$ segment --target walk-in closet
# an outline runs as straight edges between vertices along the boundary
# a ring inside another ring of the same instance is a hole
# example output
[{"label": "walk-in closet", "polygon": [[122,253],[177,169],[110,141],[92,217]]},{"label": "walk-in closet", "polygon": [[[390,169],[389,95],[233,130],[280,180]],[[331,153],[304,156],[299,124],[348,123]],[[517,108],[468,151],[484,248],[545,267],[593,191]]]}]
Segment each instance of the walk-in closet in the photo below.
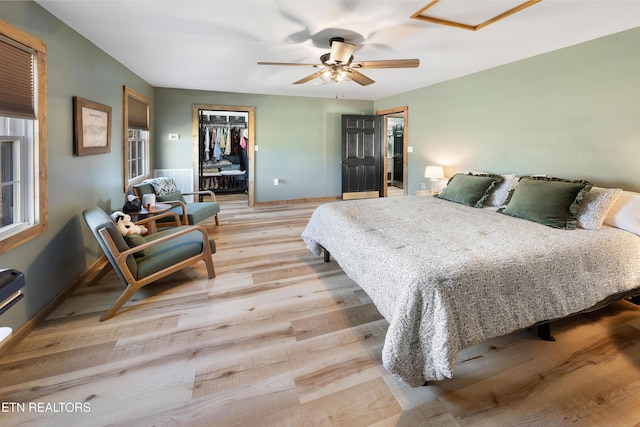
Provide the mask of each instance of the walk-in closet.
[{"label": "walk-in closet", "polygon": [[248,119],[248,113],[244,112],[201,110],[199,114],[200,130],[200,189],[205,190],[213,190],[217,193],[248,193],[248,142],[249,138]]},{"label": "walk-in closet", "polygon": [[197,145],[197,163],[199,190],[212,190],[217,194],[247,194],[249,198],[249,204],[252,205],[253,173],[252,168],[253,160],[250,154],[253,149],[253,107],[234,107],[201,105],[194,107],[194,118],[197,125],[197,132],[194,132],[194,141]]}]

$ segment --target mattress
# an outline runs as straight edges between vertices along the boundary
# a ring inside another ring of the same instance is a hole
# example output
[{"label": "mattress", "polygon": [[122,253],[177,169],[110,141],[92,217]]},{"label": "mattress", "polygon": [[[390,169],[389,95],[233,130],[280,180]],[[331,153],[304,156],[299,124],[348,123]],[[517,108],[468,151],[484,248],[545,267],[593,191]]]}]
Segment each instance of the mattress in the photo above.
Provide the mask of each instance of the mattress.
[{"label": "mattress", "polygon": [[458,352],[477,343],[549,320],[565,317],[593,306],[611,295],[640,287],[640,236],[607,225],[599,230],[562,230],[501,214],[490,208],[475,208],[431,197],[407,197],[344,201],[321,205],[314,212],[302,234],[302,238],[313,254],[320,255],[323,247],[329,251],[347,275],[367,293],[389,324],[382,355],[384,367],[397,378],[411,386],[421,386],[427,381],[452,377]]}]

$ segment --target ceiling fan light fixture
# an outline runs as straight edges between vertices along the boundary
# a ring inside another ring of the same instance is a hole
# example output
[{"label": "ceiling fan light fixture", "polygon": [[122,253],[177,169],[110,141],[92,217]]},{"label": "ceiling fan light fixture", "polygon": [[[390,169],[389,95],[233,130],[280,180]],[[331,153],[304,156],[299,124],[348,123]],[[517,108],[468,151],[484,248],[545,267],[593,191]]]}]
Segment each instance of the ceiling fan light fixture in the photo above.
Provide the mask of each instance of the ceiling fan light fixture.
[{"label": "ceiling fan light fixture", "polygon": [[354,58],[352,54],[356,46],[350,43],[345,43],[343,38],[335,37],[330,40],[331,46],[331,52],[320,55],[320,64],[287,63],[277,62],[258,62],[259,65],[296,66],[307,66],[314,67],[319,70],[292,83],[295,84],[304,84],[314,79],[318,78],[324,83],[340,83],[349,81],[353,81],[362,86],[366,86],[376,82],[359,71],[363,69],[398,68],[415,68],[419,66],[419,59],[408,59],[374,60],[353,62]]},{"label": "ceiling fan light fixture", "polygon": [[327,67],[321,72],[320,77],[321,80],[326,83],[340,83],[352,80],[353,76],[352,70],[347,66],[339,66],[331,66]]}]

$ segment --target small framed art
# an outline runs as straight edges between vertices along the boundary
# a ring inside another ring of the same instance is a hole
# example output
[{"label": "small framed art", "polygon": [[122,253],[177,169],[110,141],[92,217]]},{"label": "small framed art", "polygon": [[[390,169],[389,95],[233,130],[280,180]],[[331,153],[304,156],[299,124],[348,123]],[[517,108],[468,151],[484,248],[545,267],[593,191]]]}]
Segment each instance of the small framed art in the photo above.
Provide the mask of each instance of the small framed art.
[{"label": "small framed art", "polygon": [[78,97],[73,97],[74,123],[74,154],[78,156],[109,153],[111,144],[111,107]]}]

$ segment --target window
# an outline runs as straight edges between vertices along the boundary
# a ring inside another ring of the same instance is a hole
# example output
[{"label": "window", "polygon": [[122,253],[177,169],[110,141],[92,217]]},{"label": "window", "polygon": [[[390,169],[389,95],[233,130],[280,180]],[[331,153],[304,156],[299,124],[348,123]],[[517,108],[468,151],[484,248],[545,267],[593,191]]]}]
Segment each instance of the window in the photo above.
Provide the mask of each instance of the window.
[{"label": "window", "polygon": [[125,132],[124,139],[124,180],[125,186],[124,191],[127,192],[132,186],[141,182],[145,179],[150,177],[150,129],[149,110],[150,100],[143,95],[129,88],[124,87],[124,124],[123,128]]},{"label": "window", "polygon": [[47,231],[47,156],[46,143],[47,139],[46,124],[46,45],[32,36],[0,20],[0,95],[0,253],[5,252]]},{"label": "window", "polygon": [[143,130],[129,129],[128,144],[129,149],[128,168],[129,180],[134,182],[139,179],[143,179],[149,175],[147,165],[149,138],[149,132]]}]

